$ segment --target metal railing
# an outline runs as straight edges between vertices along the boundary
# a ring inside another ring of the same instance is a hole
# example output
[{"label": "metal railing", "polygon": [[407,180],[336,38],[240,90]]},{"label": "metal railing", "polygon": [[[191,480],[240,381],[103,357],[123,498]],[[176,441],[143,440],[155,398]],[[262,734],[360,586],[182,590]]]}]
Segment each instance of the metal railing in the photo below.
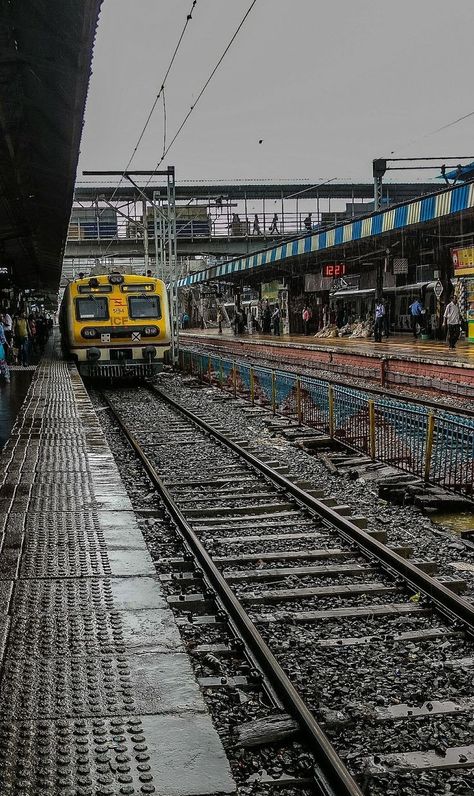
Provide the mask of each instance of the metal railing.
[{"label": "metal railing", "polygon": [[425,482],[437,485],[468,498],[474,498],[474,420],[447,412],[405,402],[373,396],[358,389],[337,385],[312,377],[254,365],[225,357],[219,357],[181,348],[179,363],[181,369],[230,394],[271,410],[273,414],[290,418],[324,433],[354,450],[419,477]]},{"label": "metal railing", "polygon": [[[275,220],[271,213],[246,214],[230,214],[197,213],[195,218],[189,216],[190,207],[186,207],[186,216],[180,217],[180,207],[177,206],[177,237],[188,240],[212,238],[238,239],[243,238],[270,240],[280,237],[290,237],[311,232],[314,229],[323,229],[316,223],[316,217],[309,222],[306,214],[301,212],[280,212]],[[137,215],[135,219],[128,219],[117,213],[114,217],[102,218],[99,212],[96,218],[86,219],[74,217],[74,209],[68,229],[67,240],[73,242],[124,240],[143,240],[143,230],[142,217]],[[154,240],[154,220],[149,218],[147,228],[149,240]]]}]

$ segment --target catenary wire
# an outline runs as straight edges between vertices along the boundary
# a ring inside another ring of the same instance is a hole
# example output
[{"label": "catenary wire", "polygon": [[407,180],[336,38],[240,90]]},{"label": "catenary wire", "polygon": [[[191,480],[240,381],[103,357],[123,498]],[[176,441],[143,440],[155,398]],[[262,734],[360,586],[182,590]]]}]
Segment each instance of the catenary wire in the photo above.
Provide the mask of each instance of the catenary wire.
[{"label": "catenary wire", "polygon": [[[126,173],[130,167],[143,139],[154,112],[161,96],[164,95],[165,85],[179,50],[189,23],[192,19],[192,15],[198,0],[193,0],[191,7],[188,13],[170,61],[164,76],[161,82],[160,88],[155,98],[148,114],[146,120],[127,164],[124,169],[117,185],[109,201],[112,201],[122,183]],[[163,136],[166,141],[166,128]],[[164,124],[166,125],[166,116]]]},{"label": "catenary wire", "polygon": [[213,78],[223,61],[225,57],[246,21],[257,1],[253,0],[240,22],[238,26],[219,59],[200,91],[196,99],[181,123],[172,139],[162,154],[146,184],[148,186],[168,153],[182,131]]}]

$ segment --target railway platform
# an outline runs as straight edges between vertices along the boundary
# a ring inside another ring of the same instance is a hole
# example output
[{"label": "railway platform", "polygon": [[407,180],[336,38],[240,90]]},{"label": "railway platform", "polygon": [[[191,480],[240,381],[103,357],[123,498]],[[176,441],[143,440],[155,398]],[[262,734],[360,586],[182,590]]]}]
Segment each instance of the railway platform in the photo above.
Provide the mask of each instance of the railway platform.
[{"label": "railway platform", "polygon": [[225,755],[202,696],[116,466],[87,393],[76,370],[49,351],[37,367],[1,459],[0,610],[0,792],[6,796],[34,795],[114,796],[118,794],[197,795],[234,792],[235,787]]},{"label": "railway platform", "polygon": [[216,329],[181,331],[183,345],[223,356],[245,356],[255,360],[264,360],[275,367],[288,366],[294,369],[303,369],[328,373],[336,377],[362,379],[374,386],[379,385],[397,390],[401,387],[425,389],[438,393],[460,397],[474,398],[474,345],[460,340],[455,351],[450,351],[443,341],[414,340],[407,335],[391,336],[378,343],[371,339],[329,338],[317,338],[313,336],[293,335],[274,336],[258,334],[235,336],[229,329],[219,335]]}]

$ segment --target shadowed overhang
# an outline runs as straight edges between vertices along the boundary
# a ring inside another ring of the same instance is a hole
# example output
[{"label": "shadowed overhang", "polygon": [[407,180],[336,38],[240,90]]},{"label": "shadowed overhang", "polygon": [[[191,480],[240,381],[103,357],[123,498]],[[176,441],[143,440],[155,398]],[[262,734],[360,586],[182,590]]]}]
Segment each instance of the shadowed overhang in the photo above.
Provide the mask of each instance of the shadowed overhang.
[{"label": "shadowed overhang", "polygon": [[0,0],[0,266],[10,266],[13,282],[20,286],[33,286],[54,292],[59,283],[63,252],[71,207],[91,64],[94,39],[102,0]]}]

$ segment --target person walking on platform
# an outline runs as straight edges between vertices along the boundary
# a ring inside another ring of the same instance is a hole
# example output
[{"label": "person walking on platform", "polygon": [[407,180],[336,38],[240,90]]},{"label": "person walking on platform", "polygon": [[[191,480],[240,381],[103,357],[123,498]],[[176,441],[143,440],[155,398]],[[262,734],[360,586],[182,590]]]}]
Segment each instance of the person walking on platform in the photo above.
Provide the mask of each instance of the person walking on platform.
[{"label": "person walking on platform", "polygon": [[280,336],[280,310],[278,304],[275,307],[275,308],[271,317],[272,321],[273,333],[276,336]]},{"label": "person walking on platform", "polygon": [[261,235],[261,230],[259,222],[258,215],[256,214],[254,215],[253,228],[253,234],[256,235]]},{"label": "person walking on platform", "polygon": [[271,233],[278,234],[279,230],[278,229],[278,215],[275,213],[273,217],[271,225],[269,229],[270,234]]},{"label": "person walking on platform", "polygon": [[312,213],[309,213],[305,219],[304,220],[304,226],[307,232],[311,232],[312,228]]},{"label": "person walking on platform", "polygon": [[28,323],[25,312],[21,312],[19,316],[15,319],[14,330],[14,336],[17,348],[18,348],[18,354],[19,364],[25,367],[28,367],[28,358],[29,330]]},{"label": "person walking on platform", "polygon": [[384,327],[385,309],[384,305],[382,300],[377,300],[375,308],[374,337],[375,342],[382,342],[382,335]]},{"label": "person walking on platform", "polygon": [[457,296],[453,296],[452,300],[446,306],[443,318],[443,323],[446,328],[447,326],[447,334],[449,349],[454,350],[460,335],[461,327],[461,315]]},{"label": "person walking on platform", "polygon": [[309,336],[309,325],[311,318],[311,312],[310,308],[306,305],[305,306],[302,313],[302,317],[304,328],[304,332],[305,336]]},{"label": "person walking on platform", "polygon": [[415,299],[409,308],[411,319],[411,327],[413,332],[413,336],[415,340],[418,338],[418,326],[421,331],[422,324],[423,308],[419,300]]}]

